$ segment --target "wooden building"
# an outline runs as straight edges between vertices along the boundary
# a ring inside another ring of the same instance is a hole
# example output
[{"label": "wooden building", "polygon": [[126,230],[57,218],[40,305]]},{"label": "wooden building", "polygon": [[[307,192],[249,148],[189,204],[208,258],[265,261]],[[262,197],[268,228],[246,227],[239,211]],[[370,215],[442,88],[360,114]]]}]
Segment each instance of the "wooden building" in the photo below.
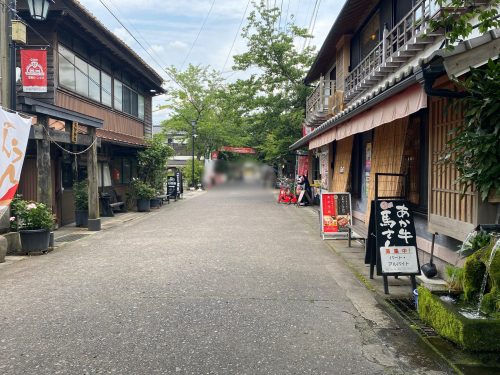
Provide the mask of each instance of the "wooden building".
[{"label": "wooden building", "polygon": [[[491,204],[481,202],[476,191],[470,191],[461,199],[459,186],[454,184],[457,174],[453,167],[440,164],[437,159],[450,137],[449,131],[460,123],[463,116],[446,105],[448,98],[436,94],[436,88],[452,89],[448,76],[466,74],[468,67],[451,73],[445,68],[447,58],[463,64],[465,54],[476,56],[473,66],[478,66],[498,56],[499,36],[498,30],[493,30],[485,35],[474,35],[473,39],[458,46],[454,53],[443,51],[443,32],[429,33],[429,20],[442,10],[431,0],[347,0],[341,10],[305,79],[306,84],[317,83],[314,91],[307,100],[303,137],[291,146],[291,150],[309,149],[309,180],[321,180],[322,188],[330,191],[351,192],[354,222],[361,232],[366,232],[371,202],[375,195],[374,187],[375,173],[398,173],[407,175],[405,194],[416,216],[417,244],[421,251],[429,252],[431,233],[439,232],[435,255],[450,263],[455,263],[457,246],[477,224],[495,221],[495,211]],[[380,181],[379,188],[387,195],[400,195],[403,183],[398,177]],[[431,64],[440,64],[440,71],[426,89],[426,71]]]},{"label": "wooden building", "polygon": [[111,188],[123,196],[132,178],[137,172],[136,151],[144,147],[146,138],[150,137],[152,132],[152,96],[163,93],[162,78],[131,49],[105,27],[76,0],[61,0],[51,5],[47,19],[42,22],[32,21],[22,3],[18,2],[18,13],[28,24],[28,45],[47,46],[47,60],[48,88],[46,93],[25,93],[18,84],[17,108],[35,119],[20,183],[19,192],[27,199],[42,201],[52,206],[59,226],[71,223],[74,219],[74,209],[72,188],[74,181],[88,178],[92,185],[90,166],[92,154],[87,148],[93,144],[95,148],[95,178],[100,191]]}]

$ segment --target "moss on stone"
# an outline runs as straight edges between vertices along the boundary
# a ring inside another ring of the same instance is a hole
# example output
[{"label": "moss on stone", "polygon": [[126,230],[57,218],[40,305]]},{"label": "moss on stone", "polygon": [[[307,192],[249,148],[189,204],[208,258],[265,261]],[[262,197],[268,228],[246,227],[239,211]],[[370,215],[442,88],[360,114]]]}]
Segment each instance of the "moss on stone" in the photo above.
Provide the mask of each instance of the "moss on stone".
[{"label": "moss on stone", "polygon": [[486,268],[482,260],[482,251],[479,251],[468,257],[464,265],[464,276],[463,280],[464,300],[469,302],[474,300],[481,287],[482,282],[484,273]]},{"label": "moss on stone", "polygon": [[441,301],[438,296],[434,295],[426,288],[419,287],[418,306],[418,311],[421,318],[424,322],[430,325],[442,336],[457,344],[465,349],[473,351],[500,351],[500,324],[500,320],[494,320],[468,319],[459,314],[453,307],[446,304]]}]

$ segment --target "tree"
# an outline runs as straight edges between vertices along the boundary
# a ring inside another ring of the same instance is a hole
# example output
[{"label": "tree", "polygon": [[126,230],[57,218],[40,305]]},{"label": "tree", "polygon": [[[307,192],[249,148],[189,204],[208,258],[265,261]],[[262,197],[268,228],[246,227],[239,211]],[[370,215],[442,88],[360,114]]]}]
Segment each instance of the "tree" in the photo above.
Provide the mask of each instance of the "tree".
[{"label": "tree", "polygon": [[301,123],[304,117],[306,98],[311,89],[303,84],[303,79],[313,60],[313,48],[307,47],[298,52],[296,45],[296,39],[311,38],[306,29],[295,26],[292,20],[284,30],[276,28],[280,14],[280,9],[276,7],[269,9],[263,0],[253,3],[254,9],[249,15],[247,25],[243,28],[242,35],[247,41],[247,51],[239,55],[234,56],[235,63],[234,70],[249,71],[257,68],[261,74],[255,74],[246,80],[241,80],[230,86],[230,91],[242,91],[244,96],[250,93],[251,97],[247,96],[242,109],[246,118],[246,123],[245,127],[251,135],[250,144],[258,150],[262,159],[273,164],[280,164],[287,161],[293,161],[293,157],[289,152],[288,148],[295,140],[301,136]]},{"label": "tree", "polygon": [[[170,118],[162,122],[163,132],[180,132],[185,134],[185,139],[190,141],[194,130],[197,136],[195,146],[195,153],[198,157],[205,156],[211,151],[215,150],[223,144],[223,128],[217,120],[216,98],[222,86],[223,81],[218,72],[207,67],[195,66],[190,64],[185,71],[180,71],[173,67],[166,69],[175,82],[168,91],[169,104],[161,107],[171,110],[172,114]],[[196,130],[192,125],[192,121],[196,121]],[[191,142],[188,143],[191,148]]]},{"label": "tree", "polygon": [[164,137],[160,134],[155,134],[151,139],[147,140],[147,147],[138,153],[138,157],[139,175],[142,181],[153,187],[157,191],[163,190],[163,185],[166,177],[167,159],[173,155],[173,149],[169,146],[165,144]]},{"label": "tree", "polygon": [[[459,175],[456,182],[462,186],[464,193],[468,188],[473,187],[478,190],[483,201],[491,194],[500,195],[500,125],[498,121],[498,113],[500,109],[500,63],[490,59],[485,67],[473,68],[465,80],[454,80],[456,85],[464,89],[467,94],[464,98],[456,99],[454,104],[462,105],[464,112],[464,123],[454,130],[454,137],[450,140],[443,156],[443,162],[451,163],[457,168]],[[483,34],[490,29],[500,27],[500,19],[498,15],[500,0],[489,0],[482,6],[476,6],[476,2],[471,0],[436,0],[438,5],[445,7],[438,18],[431,20],[430,25],[431,30],[435,31],[442,28],[445,32],[445,44],[448,49],[453,49],[457,42],[470,37],[475,27]]]},{"label": "tree", "polygon": [[483,1],[480,3],[487,3],[483,6],[477,6],[475,0],[436,0],[436,4],[443,8],[440,17],[430,20],[430,27],[433,31],[441,29],[445,31],[445,41],[447,48],[452,49],[456,42],[467,38],[476,26],[481,33],[484,33],[490,29],[500,27],[500,20],[498,17],[498,8],[500,4],[500,0],[495,0]]}]

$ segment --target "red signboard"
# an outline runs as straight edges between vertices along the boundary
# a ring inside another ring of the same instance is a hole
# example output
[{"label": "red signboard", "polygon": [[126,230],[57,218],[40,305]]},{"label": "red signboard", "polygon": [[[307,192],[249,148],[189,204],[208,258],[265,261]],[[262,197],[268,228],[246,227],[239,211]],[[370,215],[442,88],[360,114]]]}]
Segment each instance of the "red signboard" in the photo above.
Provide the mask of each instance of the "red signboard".
[{"label": "red signboard", "polygon": [[341,192],[336,193],[326,192],[321,192],[321,226],[323,237],[328,234],[333,235],[341,235],[345,236],[348,232],[350,223],[351,225],[351,202],[349,193]]},{"label": "red signboard", "polygon": [[248,147],[236,147],[226,146],[222,146],[219,150],[219,151],[223,151],[236,153],[243,154],[255,154],[256,152],[256,150],[252,148]]},{"label": "red signboard", "polygon": [[23,92],[47,92],[47,50],[20,50],[21,58],[21,68],[22,76]]},{"label": "red signboard", "polygon": [[309,165],[309,158],[308,156],[300,155],[302,156],[298,156],[298,160],[297,175],[302,176],[306,176],[308,175]]}]

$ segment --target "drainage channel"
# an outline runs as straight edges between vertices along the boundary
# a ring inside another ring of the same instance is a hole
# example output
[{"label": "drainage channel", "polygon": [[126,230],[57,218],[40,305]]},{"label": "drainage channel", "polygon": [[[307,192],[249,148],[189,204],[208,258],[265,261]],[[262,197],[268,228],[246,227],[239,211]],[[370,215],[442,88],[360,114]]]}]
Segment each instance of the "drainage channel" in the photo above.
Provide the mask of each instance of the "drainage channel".
[{"label": "drainage channel", "polygon": [[77,233],[75,234],[69,234],[61,236],[62,237],[55,238],[55,242],[59,243],[62,242],[72,242],[86,237],[92,234],[86,234],[80,233],[82,234]]},{"label": "drainage channel", "polygon": [[439,336],[436,332],[432,327],[426,325],[420,318],[416,309],[414,301],[412,298],[388,298],[386,300],[404,320],[419,332],[419,334],[425,337],[434,337]]}]

